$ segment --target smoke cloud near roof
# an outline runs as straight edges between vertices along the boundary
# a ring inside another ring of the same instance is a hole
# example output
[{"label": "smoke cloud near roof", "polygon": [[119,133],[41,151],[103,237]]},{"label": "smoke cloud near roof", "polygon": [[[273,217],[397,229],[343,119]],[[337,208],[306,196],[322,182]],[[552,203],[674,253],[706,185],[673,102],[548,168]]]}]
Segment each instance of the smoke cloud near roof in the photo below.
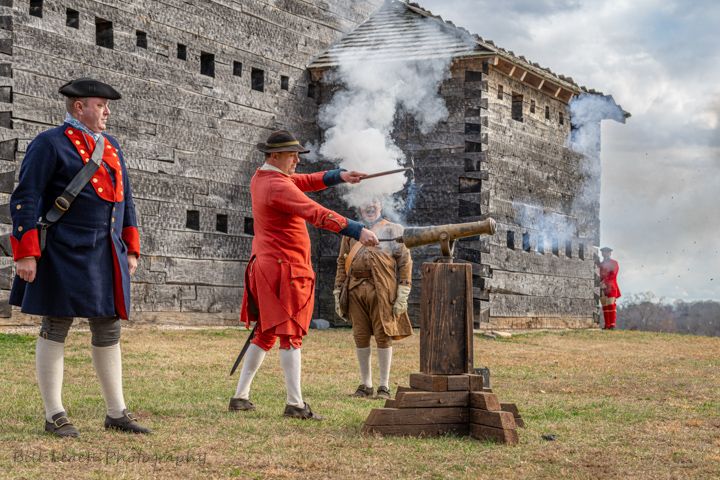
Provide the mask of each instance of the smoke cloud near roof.
[{"label": "smoke cloud near roof", "polygon": [[[610,119],[625,124],[625,113],[615,102],[611,96],[583,93],[570,102],[569,109],[572,128],[566,145],[573,151],[579,154],[577,168],[578,176],[577,189],[567,214],[549,211],[542,206],[520,201],[513,201],[516,222],[526,228],[539,231],[538,251],[549,251],[551,242],[555,240],[564,243],[576,236],[585,237],[594,229],[593,224],[599,205],[601,164],[600,160],[601,144],[601,121]],[[599,239],[590,238],[593,242]]]},{"label": "smoke cloud near roof", "polygon": [[[443,99],[438,92],[438,86],[449,76],[451,57],[408,61],[376,61],[378,46],[363,52],[353,50],[351,54],[340,56],[340,65],[327,80],[341,87],[321,109],[319,115],[320,126],[325,129],[324,141],[318,150],[319,156],[335,162],[342,168],[372,173],[408,166],[404,152],[396,145],[392,137],[396,116],[403,114],[412,115],[421,133],[429,133],[441,121],[447,118],[448,112]],[[342,197],[349,206],[358,207],[370,198],[377,197],[383,199],[383,206],[386,214],[403,208],[393,196],[406,186],[407,176],[395,174],[368,180],[343,189]],[[427,24],[423,27],[436,28],[441,35],[454,35],[431,20],[417,19]]]}]

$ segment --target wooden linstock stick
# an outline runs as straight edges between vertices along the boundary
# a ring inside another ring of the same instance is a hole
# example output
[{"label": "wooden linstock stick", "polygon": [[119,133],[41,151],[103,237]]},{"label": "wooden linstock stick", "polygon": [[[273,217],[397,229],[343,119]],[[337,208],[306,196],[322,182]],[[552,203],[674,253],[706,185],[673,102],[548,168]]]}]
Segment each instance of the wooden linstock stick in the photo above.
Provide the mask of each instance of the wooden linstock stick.
[{"label": "wooden linstock stick", "polygon": [[410,167],[404,167],[406,168],[402,168],[386,171],[380,172],[368,175],[362,178],[362,180],[388,175],[398,173],[404,172],[413,169]]}]

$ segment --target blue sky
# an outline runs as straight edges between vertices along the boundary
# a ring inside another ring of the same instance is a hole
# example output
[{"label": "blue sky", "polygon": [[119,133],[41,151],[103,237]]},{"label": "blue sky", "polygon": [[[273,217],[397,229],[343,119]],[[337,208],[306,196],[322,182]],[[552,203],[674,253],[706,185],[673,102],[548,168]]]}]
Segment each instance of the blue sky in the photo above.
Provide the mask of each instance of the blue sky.
[{"label": "blue sky", "polygon": [[720,1],[624,0],[593,1],[573,0],[424,0],[419,5],[503,47],[573,79],[580,84],[613,95],[617,103],[633,115],[625,125],[609,121],[603,123],[602,159],[601,242],[613,247],[621,268],[619,282],[624,295],[649,291],[666,299],[698,300],[707,299],[720,300],[720,74]]}]

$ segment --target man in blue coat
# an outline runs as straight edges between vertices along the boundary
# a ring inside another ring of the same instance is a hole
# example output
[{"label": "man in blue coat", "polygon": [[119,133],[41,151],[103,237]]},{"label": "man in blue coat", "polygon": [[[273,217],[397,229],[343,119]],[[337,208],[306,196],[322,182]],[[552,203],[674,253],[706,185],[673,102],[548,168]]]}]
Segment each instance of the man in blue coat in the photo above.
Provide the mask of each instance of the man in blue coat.
[{"label": "man in blue coat", "polygon": [[[74,317],[88,318],[92,336],[92,359],[107,407],[105,428],[137,433],[150,433],[148,429],[140,425],[127,409],[123,398],[121,353],[119,344],[121,319],[127,319],[130,308],[130,277],[137,267],[140,250],[135,210],[124,157],[116,139],[103,133],[110,112],[109,101],[122,98],[110,85],[88,78],[81,78],[64,84],[58,92],[66,97],[67,114],[63,125],[39,134],[29,145],[20,169],[19,181],[11,197],[10,206],[13,223],[11,241],[17,273],[10,296],[10,303],[19,306],[24,313],[43,316],[36,348],[36,368],[38,382],[45,409],[45,431],[61,437],[77,437],[79,433],[69,420],[61,401],[63,376],[64,342]],[[101,164],[73,199],[66,189],[84,165],[92,161]],[[40,235],[37,223],[52,224]],[[103,150],[95,152],[96,143]]]}]

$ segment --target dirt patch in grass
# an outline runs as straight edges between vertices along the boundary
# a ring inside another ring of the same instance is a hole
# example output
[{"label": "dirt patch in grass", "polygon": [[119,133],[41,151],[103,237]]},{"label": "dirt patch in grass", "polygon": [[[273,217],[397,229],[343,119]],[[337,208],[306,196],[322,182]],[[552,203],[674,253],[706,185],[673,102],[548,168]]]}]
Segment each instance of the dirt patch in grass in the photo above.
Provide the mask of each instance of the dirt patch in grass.
[{"label": "dirt patch in grass", "polygon": [[[126,328],[123,333],[125,393],[128,406],[156,433],[148,438],[107,432],[103,430],[104,406],[91,364],[88,332],[72,332],[66,347],[64,405],[81,432],[79,440],[59,441],[42,434],[43,413],[34,373],[34,336],[0,334],[0,370],[2,426],[0,434],[0,476],[14,478],[43,478],[51,471],[53,477],[82,478],[380,478],[716,478],[720,468],[720,339],[637,332],[563,332],[521,335],[499,341],[475,337],[475,366],[489,366],[495,391],[503,401],[517,402],[528,427],[520,431],[520,445],[510,447],[450,436],[428,439],[364,436],[359,431],[371,408],[382,406],[382,401],[348,398],[359,382],[350,330],[313,331],[305,340],[303,351],[303,389],[306,401],[327,420],[315,424],[281,417],[286,397],[277,349],[270,351],[255,381],[252,397],[258,411],[238,415],[225,411],[238,376],[228,377],[229,369],[248,333],[237,329],[167,330]],[[407,385],[408,375],[418,370],[419,358],[418,335],[395,344],[392,383]],[[542,434],[555,434],[556,441],[542,440]]]}]

